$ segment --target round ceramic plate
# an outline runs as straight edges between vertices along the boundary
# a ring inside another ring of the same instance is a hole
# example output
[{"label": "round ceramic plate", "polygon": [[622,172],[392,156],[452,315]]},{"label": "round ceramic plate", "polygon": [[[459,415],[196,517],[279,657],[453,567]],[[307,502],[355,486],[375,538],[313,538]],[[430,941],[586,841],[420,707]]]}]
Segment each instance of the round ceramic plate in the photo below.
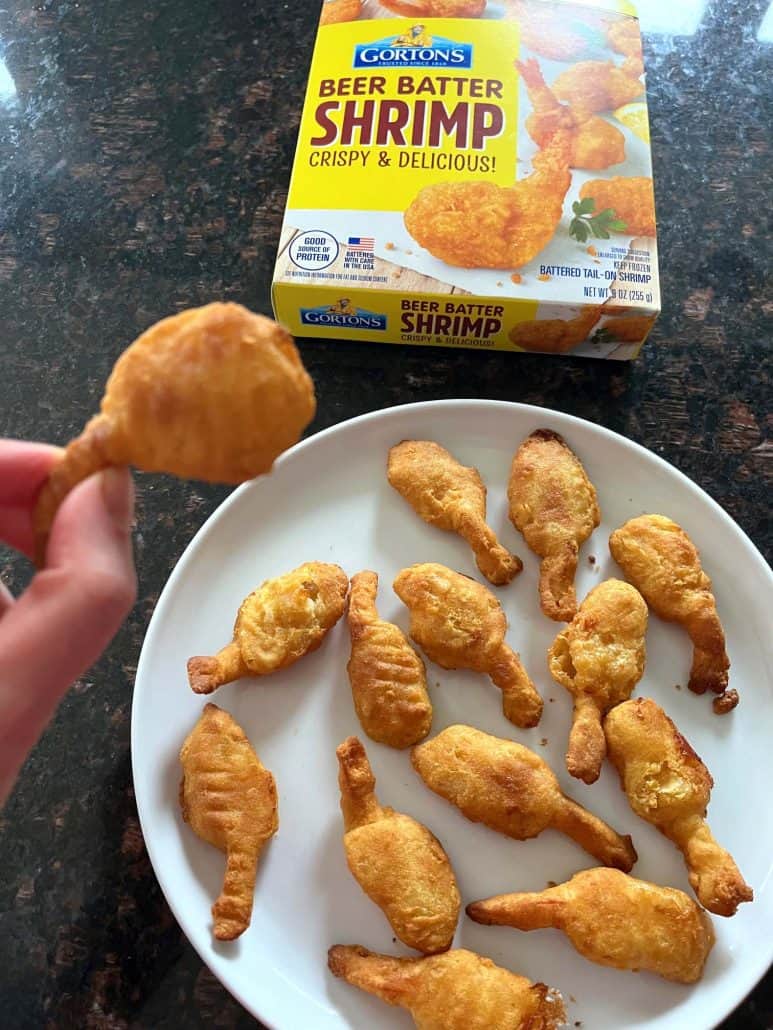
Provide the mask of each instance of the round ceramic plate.
[{"label": "round ceramic plate", "polygon": [[[571,1025],[603,1030],[711,1028],[723,1019],[763,974],[773,955],[773,822],[770,817],[770,785],[773,780],[773,642],[770,631],[773,575],[746,536],[709,497],[666,462],[620,436],[564,414],[522,405],[481,401],[447,401],[392,408],[343,423],[304,441],[280,459],[272,475],[237,489],[198,533],[169,579],[151,620],[137,672],[132,721],[132,758],[139,813],[150,859],[175,916],[206,964],[249,1011],[276,1030],[382,1030],[411,1027],[411,1018],[329,975],[326,950],[335,943],[357,943],[378,951],[405,955],[381,912],[370,902],[348,872],[343,853],[335,748],[348,734],[360,734],[346,673],[350,639],[342,619],[319,650],[283,672],[222,687],[211,699],[235,716],[278,785],[280,827],[260,861],[252,924],[238,941],[223,944],[212,941],[210,908],[221,887],[225,860],[183,823],[178,803],[179,749],[205,704],[186,684],[186,659],[193,654],[210,654],[229,641],[238,604],[261,582],[311,559],[339,563],[350,576],[366,567],[380,573],[380,614],[407,629],[407,613],[390,587],[398,570],[413,563],[435,560],[479,579],[470,551],[460,539],[425,525],[385,479],[388,447],[405,438],[436,439],[465,464],[477,466],[489,490],[488,519],[506,545],[524,558],[524,572],[497,592],[510,621],[509,637],[546,701],[540,726],[522,732],[503,718],[500,692],[481,674],[446,671],[426,662],[434,714],[433,733],[460,721],[525,744],[549,762],[567,793],[633,838],[639,855],[635,876],[691,892],[680,855],[668,841],[632,813],[608,763],[594,786],[570,778],[563,765],[572,708],[569,695],[548,675],[545,655],[560,626],[541,615],[537,598],[537,560],[507,520],[505,490],[513,452],[528,433],[543,426],[559,431],[581,458],[598,492],[603,521],[582,550],[576,590],[580,598],[604,578],[620,574],[607,551],[608,533],[627,519],[643,512],[665,512],[690,532],[712,577],[732,663],[731,680],[742,700],[732,715],[714,716],[710,700],[686,690],[691,651],[685,632],[651,616],[647,639],[647,667],[635,694],[658,700],[705,761],[716,780],[708,816],[715,837],[731,851],[757,896],[731,919],[714,918],[717,940],[701,982],[688,988],[652,976],[602,968],[581,958],[558,930],[521,931],[475,925],[462,914],[454,944],[486,955],[502,966],[562,990]],[[539,890],[595,863],[579,846],[552,830],[529,842],[516,842],[469,821],[425,787],[412,768],[408,755],[371,742],[363,736],[375,772],[379,800],[424,822],[442,840],[456,872],[464,902],[514,890]]]}]

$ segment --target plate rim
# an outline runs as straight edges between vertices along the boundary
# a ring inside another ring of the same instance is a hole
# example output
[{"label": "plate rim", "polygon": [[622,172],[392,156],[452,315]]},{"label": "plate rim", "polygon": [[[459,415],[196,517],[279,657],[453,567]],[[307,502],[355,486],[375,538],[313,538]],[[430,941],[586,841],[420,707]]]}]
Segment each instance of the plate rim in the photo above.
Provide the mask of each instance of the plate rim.
[{"label": "plate rim", "polygon": [[[155,861],[154,848],[145,830],[149,820],[138,790],[134,756],[139,749],[136,692],[152,641],[162,622],[157,617],[164,609],[179,577],[183,575],[201,538],[212,532],[216,523],[241,496],[271,475],[274,469],[286,463],[319,441],[355,425],[378,420],[389,414],[399,419],[401,413],[417,413],[444,408],[465,407],[495,409],[550,419],[554,418],[632,447],[679,479],[691,490],[701,495],[730,531],[740,535],[744,546],[758,566],[773,594],[773,570],[747,533],[707,491],[673,464],[642,444],[600,424],[570,413],[551,408],[521,402],[480,398],[444,398],[382,407],[335,423],[304,438],[280,455],[267,475],[246,482],[236,487],[207,517],[184,548],[162,588],[152,612],[142,641],[132,692],[130,739],[130,754],[133,788],[141,832],[153,873],[165,899],[181,931],[204,965],[225,989],[256,1019],[270,1030],[282,1030],[281,1026],[265,1015],[239,990],[224,982],[209,962],[202,949],[185,931],[184,922],[167,889],[163,863]],[[746,970],[752,967],[751,975],[743,977],[743,968],[736,971],[736,981],[743,983],[743,993],[728,1005],[719,1005],[706,1029],[713,1030],[748,997],[773,964],[773,935],[766,953],[761,948],[763,963],[746,963]]]}]

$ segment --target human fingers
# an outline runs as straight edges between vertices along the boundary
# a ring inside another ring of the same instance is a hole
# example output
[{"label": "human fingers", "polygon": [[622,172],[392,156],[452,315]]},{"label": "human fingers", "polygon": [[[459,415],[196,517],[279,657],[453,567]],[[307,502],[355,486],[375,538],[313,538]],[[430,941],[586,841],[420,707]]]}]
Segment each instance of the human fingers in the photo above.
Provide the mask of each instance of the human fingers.
[{"label": "human fingers", "polygon": [[14,603],[14,599],[10,592],[2,581],[0,581],[0,619]]},{"label": "human fingers", "polygon": [[32,514],[30,506],[4,506],[0,504],[0,541],[29,557],[33,556],[34,536],[32,525]]},{"label": "human fingers", "polygon": [[33,504],[39,490],[47,478],[51,468],[62,453],[60,449],[48,445],[0,438],[0,540],[31,558],[34,545],[31,517]]},{"label": "human fingers", "polygon": [[26,754],[47,724],[60,698],[74,680],[92,665],[119,627],[134,602],[136,587],[130,532],[133,515],[133,487],[128,470],[110,468],[79,484],[63,502],[52,528],[45,569],[36,574],[27,589],[0,621],[0,799],[6,795]]},{"label": "human fingers", "polygon": [[52,467],[62,454],[62,449],[46,444],[0,438],[0,507],[7,505],[18,507],[31,506],[40,488],[46,479]]}]

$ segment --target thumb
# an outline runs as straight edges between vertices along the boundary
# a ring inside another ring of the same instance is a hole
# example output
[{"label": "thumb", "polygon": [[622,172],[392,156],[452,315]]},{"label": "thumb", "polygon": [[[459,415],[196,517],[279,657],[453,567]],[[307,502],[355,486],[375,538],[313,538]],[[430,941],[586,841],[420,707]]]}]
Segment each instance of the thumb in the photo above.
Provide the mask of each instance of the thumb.
[{"label": "thumb", "polygon": [[136,587],[130,534],[134,516],[134,487],[128,468],[110,467],[78,484],[67,496],[60,507],[51,530],[47,553],[47,568],[33,580],[33,584],[48,572],[76,567],[82,571],[76,578],[84,590],[104,590],[109,606],[123,600],[124,616],[133,602]]},{"label": "thumb", "polygon": [[133,486],[128,470],[112,468],[92,476],[70,492],[56,515],[47,554],[48,566],[36,574],[28,588],[0,622],[0,801],[28,750],[37,739],[50,718],[62,693],[95,661],[112,638],[132,606],[137,591],[130,535],[134,499]]}]

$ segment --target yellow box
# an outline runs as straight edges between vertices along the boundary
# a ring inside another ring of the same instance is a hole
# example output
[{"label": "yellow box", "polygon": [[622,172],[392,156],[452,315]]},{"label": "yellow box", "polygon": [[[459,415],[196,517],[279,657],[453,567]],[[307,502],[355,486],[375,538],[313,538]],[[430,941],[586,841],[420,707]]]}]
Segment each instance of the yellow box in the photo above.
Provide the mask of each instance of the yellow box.
[{"label": "yellow box", "polygon": [[567,3],[551,0],[325,0],[314,50],[272,289],[275,314],[296,335],[393,343],[566,353],[618,359],[635,358],[660,309],[652,170],[639,25],[633,7],[624,0]]}]

